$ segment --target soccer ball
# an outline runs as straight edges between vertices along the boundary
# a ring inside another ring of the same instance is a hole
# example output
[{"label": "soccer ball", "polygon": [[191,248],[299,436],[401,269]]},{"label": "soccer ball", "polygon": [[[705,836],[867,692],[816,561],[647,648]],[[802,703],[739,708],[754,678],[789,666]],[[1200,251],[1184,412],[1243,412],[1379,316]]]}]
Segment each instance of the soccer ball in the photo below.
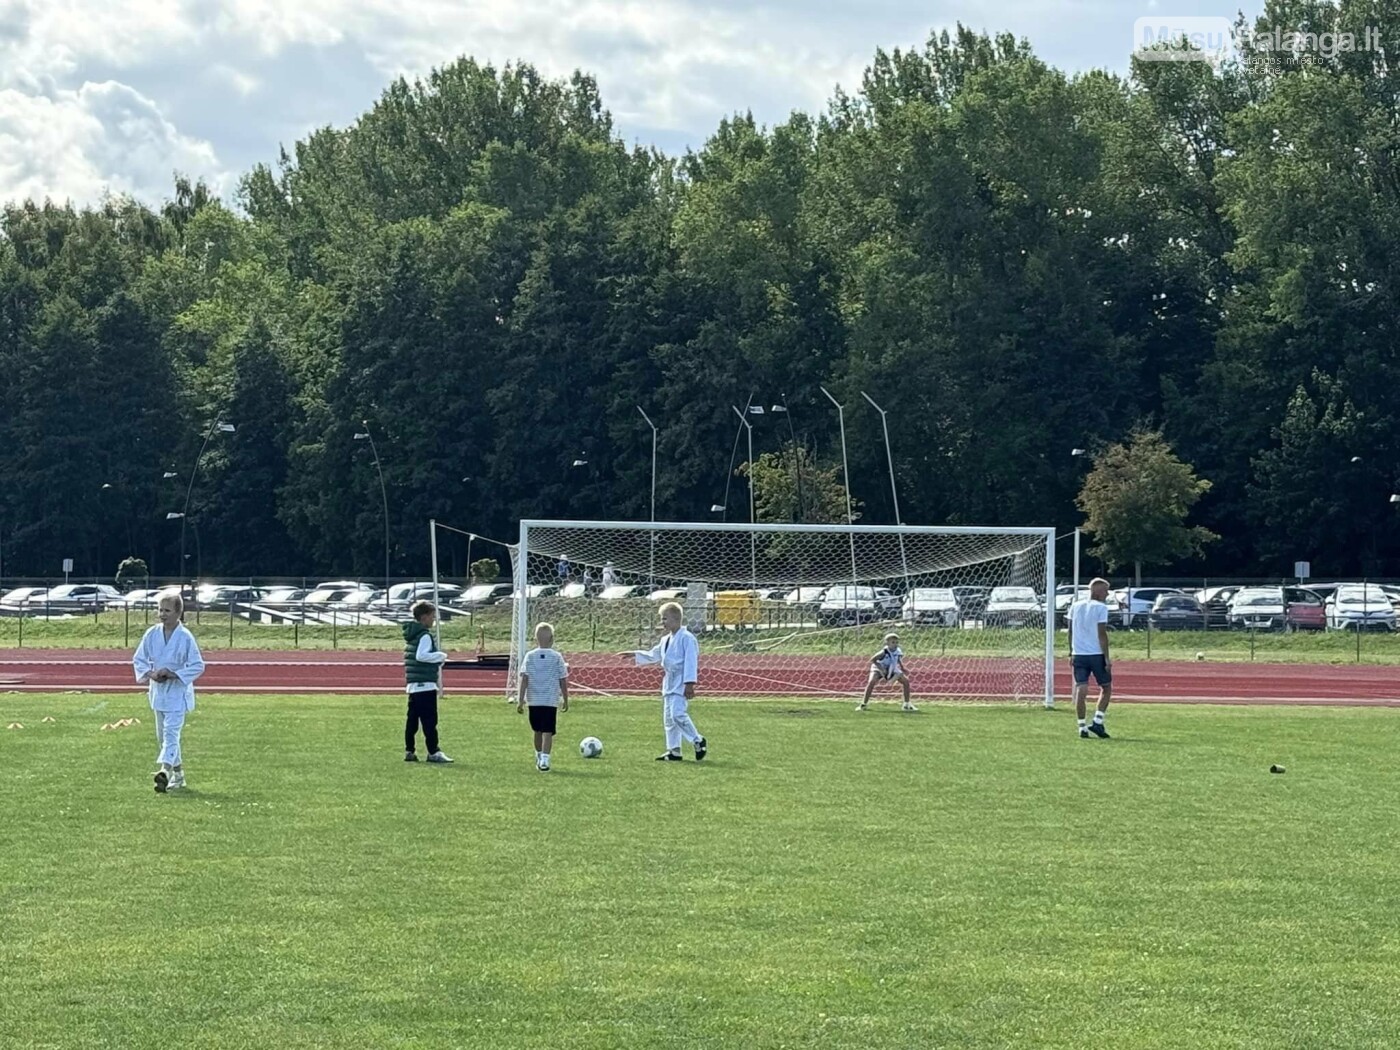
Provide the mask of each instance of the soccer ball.
[{"label": "soccer ball", "polygon": [[1206,658],[1204,652],[1196,652],[1195,658],[1197,662],[1204,662]]},{"label": "soccer ball", "polygon": [[585,758],[596,758],[601,756],[603,751],[603,743],[598,737],[590,736],[583,739],[580,743],[579,748],[581,755]]}]

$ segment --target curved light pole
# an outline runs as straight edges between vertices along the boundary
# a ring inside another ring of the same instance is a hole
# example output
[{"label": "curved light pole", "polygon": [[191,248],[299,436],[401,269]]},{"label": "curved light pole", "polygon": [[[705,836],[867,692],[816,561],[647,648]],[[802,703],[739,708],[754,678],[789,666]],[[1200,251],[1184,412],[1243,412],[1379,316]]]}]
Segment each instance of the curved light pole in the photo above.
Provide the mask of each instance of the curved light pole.
[{"label": "curved light pole", "polygon": [[876,409],[881,418],[890,479],[896,524],[901,530],[898,534],[903,572],[905,577],[906,593],[910,591],[907,559],[902,528],[903,524],[898,502],[895,476],[888,430],[886,411],[862,390],[862,396]]},{"label": "curved light pole", "polygon": [[377,446],[369,430],[367,420],[361,420],[365,430],[354,434],[354,440],[358,441],[365,440],[369,441],[380,485],[383,511],[384,531],[384,577],[385,581],[384,598],[386,610],[389,604],[390,570],[390,546],[389,515],[387,503],[387,496],[380,459],[377,452]]},{"label": "curved light pole", "polygon": [[[185,565],[186,553],[185,536],[192,491],[199,466],[208,444],[215,432],[232,433],[236,432],[236,428],[232,423],[223,422],[217,414],[206,434],[190,475],[184,507],[180,514],[181,524],[181,553],[180,566],[182,581],[186,573]],[[183,581],[180,586],[182,596],[184,586]]]},{"label": "curved light pole", "polygon": [[843,478],[846,490],[846,503],[849,533],[850,555],[853,587],[858,587],[858,578],[854,542],[852,502],[844,423],[844,408],[823,385],[820,390],[837,409],[841,437],[843,468]]},{"label": "curved light pole", "polygon": [[[650,520],[653,525],[656,520],[656,480],[658,433],[658,428],[640,405],[635,407],[652,431],[651,483],[650,500]],[[654,571],[656,533],[652,530],[650,540],[649,583],[654,591],[655,576]]]},{"label": "curved light pole", "polygon": [[756,523],[754,487],[754,470],[752,436],[752,425],[748,420],[745,413],[740,411],[737,406],[731,406],[747,432],[748,453],[747,474],[750,510],[751,578],[751,586],[756,591],[756,538],[754,527]]},{"label": "curved light pole", "polygon": [[791,447],[793,451],[796,483],[797,506],[794,522],[805,522],[805,503],[803,491],[802,464],[802,457],[797,446],[795,431],[788,405],[785,392],[780,394],[780,403],[771,406],[770,411],[774,414],[781,414],[785,416],[789,426]]}]

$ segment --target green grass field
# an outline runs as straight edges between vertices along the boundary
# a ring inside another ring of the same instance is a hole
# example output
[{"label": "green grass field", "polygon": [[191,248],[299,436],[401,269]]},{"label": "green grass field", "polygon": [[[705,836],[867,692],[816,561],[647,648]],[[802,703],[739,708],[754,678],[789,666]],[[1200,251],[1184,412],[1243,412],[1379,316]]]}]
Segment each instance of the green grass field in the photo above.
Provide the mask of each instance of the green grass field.
[{"label": "green grass field", "polygon": [[[705,764],[662,765],[656,702],[582,700],[563,720],[555,771],[536,773],[524,718],[499,701],[448,698],[443,711],[444,747],[461,761],[443,768],[401,762],[401,700],[204,695],[185,735],[190,791],[157,797],[149,786],[154,734],[140,697],[0,695],[0,725],[21,719],[24,731],[0,731],[0,1046],[97,1048],[634,1047],[1392,1047],[1400,1043],[1400,941],[1394,873],[1400,830],[1394,778],[1400,711],[1120,706],[1109,719],[1114,741],[1077,740],[1070,713],[1029,707],[933,707],[905,716],[889,704],[859,716],[845,703],[697,702],[691,709],[714,749]],[[593,732],[607,743],[602,760],[578,758],[576,740]],[[142,726],[104,733],[100,724],[133,715]]]}]

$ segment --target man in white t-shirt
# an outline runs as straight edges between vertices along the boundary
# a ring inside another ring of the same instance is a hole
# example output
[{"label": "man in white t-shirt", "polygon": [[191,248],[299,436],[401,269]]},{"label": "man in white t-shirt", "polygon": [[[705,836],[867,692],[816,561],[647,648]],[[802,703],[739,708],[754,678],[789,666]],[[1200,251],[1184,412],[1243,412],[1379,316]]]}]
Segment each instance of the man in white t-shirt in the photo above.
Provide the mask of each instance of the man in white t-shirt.
[{"label": "man in white t-shirt", "polygon": [[[1097,577],[1089,584],[1089,596],[1072,603],[1067,617],[1070,639],[1070,648],[1079,736],[1084,739],[1093,735],[1103,739],[1109,738],[1104,722],[1112,691],[1112,678],[1107,627],[1109,616],[1106,600],[1109,589],[1108,581]],[[1086,723],[1086,701],[1090,674],[1100,687],[1100,695],[1092,723]]]}]

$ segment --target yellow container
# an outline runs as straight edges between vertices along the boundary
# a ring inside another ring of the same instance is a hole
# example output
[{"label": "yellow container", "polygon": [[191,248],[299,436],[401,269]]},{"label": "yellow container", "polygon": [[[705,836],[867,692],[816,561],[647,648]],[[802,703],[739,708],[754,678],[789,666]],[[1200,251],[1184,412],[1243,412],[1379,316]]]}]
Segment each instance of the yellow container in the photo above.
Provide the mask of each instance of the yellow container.
[{"label": "yellow container", "polygon": [[760,621],[760,598],[752,591],[722,591],[715,594],[715,623],[720,626],[756,626]]}]

